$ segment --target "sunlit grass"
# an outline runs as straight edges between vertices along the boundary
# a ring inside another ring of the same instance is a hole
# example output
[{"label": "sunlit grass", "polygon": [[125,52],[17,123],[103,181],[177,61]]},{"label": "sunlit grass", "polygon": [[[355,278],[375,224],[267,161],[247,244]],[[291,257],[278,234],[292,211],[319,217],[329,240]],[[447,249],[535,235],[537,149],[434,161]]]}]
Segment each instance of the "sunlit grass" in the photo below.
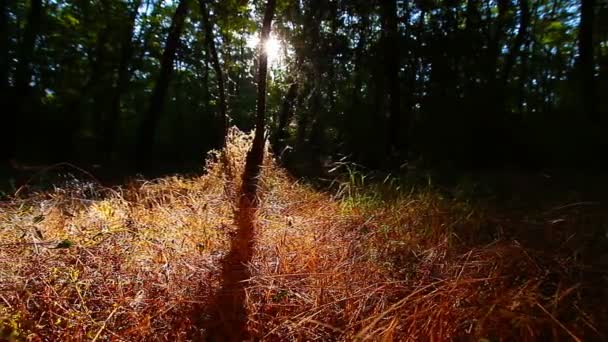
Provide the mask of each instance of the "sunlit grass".
[{"label": "sunlit grass", "polygon": [[[598,338],[607,315],[601,277],[589,275],[588,266],[573,256],[572,233],[585,229],[584,212],[539,213],[536,218],[501,212],[489,205],[448,197],[428,184],[416,187],[397,181],[372,182],[361,172],[336,181],[336,191],[324,193],[297,182],[267,157],[262,173],[260,207],[257,213],[255,254],[249,266],[252,277],[246,284],[250,335],[263,340],[419,340],[482,339],[531,340],[579,337]],[[192,178],[171,177],[109,189],[92,184],[76,182],[50,191],[31,194],[2,203],[0,214],[0,339],[89,340],[186,340],[201,333],[198,321],[209,311],[210,300],[219,288],[220,260],[229,248],[244,159],[252,137],[231,129],[227,150],[211,154],[205,176]],[[554,229],[555,233],[542,243],[564,247],[544,250],[526,244],[526,234]],[[553,214],[573,224],[557,227]]]}]

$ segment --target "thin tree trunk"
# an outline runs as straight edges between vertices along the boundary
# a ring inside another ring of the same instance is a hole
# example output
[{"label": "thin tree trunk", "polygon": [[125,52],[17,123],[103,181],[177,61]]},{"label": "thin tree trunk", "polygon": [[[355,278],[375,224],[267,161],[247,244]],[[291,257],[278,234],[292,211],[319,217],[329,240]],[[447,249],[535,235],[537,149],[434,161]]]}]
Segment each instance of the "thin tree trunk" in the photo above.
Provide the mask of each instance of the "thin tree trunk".
[{"label": "thin tree trunk", "polygon": [[[9,71],[10,67],[9,60],[9,45],[7,0],[0,0],[0,104],[1,108],[10,108],[10,101],[11,97],[9,93]],[[0,141],[3,146],[0,153],[0,163],[7,162],[14,157],[16,144],[15,143],[15,131],[14,122],[16,114],[8,110],[4,110],[1,119],[3,129],[1,133],[2,137]]]},{"label": "thin tree trunk", "polygon": [[[324,140],[325,112],[322,101],[322,85],[323,63],[322,56],[328,52],[323,50],[322,47],[323,36],[321,38],[320,29],[322,22],[322,0],[310,1],[306,22],[307,30],[309,37],[309,48],[312,58],[312,76],[314,88],[311,93],[308,118],[312,123],[308,140],[309,145],[306,147],[306,151],[314,155],[314,161],[316,162],[321,152],[321,148]],[[312,168],[318,168],[316,165]]]},{"label": "thin tree trunk", "polygon": [[397,14],[396,0],[384,0],[382,3],[382,21],[384,40],[385,69],[388,86],[388,95],[389,111],[388,123],[389,127],[387,152],[392,153],[404,150],[403,142],[407,141],[408,125],[408,119],[403,120],[401,116],[401,106],[399,74],[400,64],[399,38]]},{"label": "thin tree trunk", "polygon": [[361,90],[363,86],[362,71],[362,67],[364,63],[364,51],[368,41],[367,37],[368,35],[369,19],[364,13],[361,17],[359,37],[357,45],[354,52],[354,62],[352,98],[352,104],[350,110],[350,117],[345,117],[344,130],[348,131],[347,138],[349,149],[355,153],[355,160],[359,160],[362,142],[361,125],[359,121],[361,119],[360,114],[363,113],[361,106],[363,102],[361,98]]},{"label": "thin tree trunk", "polygon": [[205,110],[208,108],[209,104],[210,97],[209,84],[209,74],[210,70],[209,63],[209,55],[207,51],[204,58],[203,69],[203,76],[202,78],[204,91],[203,96],[204,106]]},{"label": "thin tree trunk", "polygon": [[[505,57],[504,65],[500,77],[500,81],[497,83],[495,91],[497,95],[496,107],[501,111],[508,110],[505,106],[507,102],[506,97],[508,93],[506,88],[508,84],[510,75],[518,57],[518,56],[522,55],[521,50],[522,46],[526,40],[528,28],[530,24],[530,10],[528,0],[519,0],[520,14],[520,19],[517,33],[513,43],[508,53]],[[519,98],[517,106],[519,111],[521,109],[520,104],[522,100]]]},{"label": "thin tree trunk", "polygon": [[600,118],[596,112],[594,75],[595,69],[593,50],[593,29],[595,13],[595,0],[581,0],[581,17],[579,31],[579,57],[578,64],[581,83],[581,95],[583,115],[588,116],[593,122],[597,122]]},{"label": "thin tree trunk", "polygon": [[303,88],[300,92],[300,96],[298,96],[298,103],[297,108],[300,108],[299,115],[297,115],[296,147],[297,148],[303,146],[306,142],[307,136],[307,132],[311,116],[309,108],[304,109],[305,105],[304,105],[310,96],[311,95],[304,95],[308,93],[312,94],[308,88]]},{"label": "thin tree trunk", "polygon": [[150,42],[152,39],[153,32],[152,28],[152,24],[148,25],[151,26],[146,30],[145,24],[147,19],[149,16],[153,17],[158,14],[162,6],[163,1],[157,1],[150,14],[147,15],[151,0],[147,0],[145,10],[142,15],[141,26],[137,38],[134,40],[140,48],[139,54],[135,57],[130,68],[130,73],[133,74],[137,70],[142,70],[144,64],[145,56],[146,52],[149,51],[150,46]]},{"label": "thin tree trunk", "polygon": [[[259,48],[259,61],[257,99],[256,126],[251,149],[247,155],[245,169],[243,176],[242,189],[242,199],[246,205],[254,204],[256,200],[258,180],[263,162],[264,156],[265,134],[266,90],[268,62],[268,55],[264,48]],[[262,47],[269,37],[276,4],[276,0],[268,0],[266,6],[263,22],[261,37],[260,42]]]},{"label": "thin tree trunk", "polygon": [[275,149],[275,153],[280,157],[286,145],[286,140],[288,137],[287,127],[293,116],[294,111],[293,110],[294,104],[298,91],[298,83],[293,83],[289,88],[284,100],[281,110],[279,114],[277,131],[276,132],[274,145]]},{"label": "thin tree trunk", "polygon": [[518,112],[521,117],[524,113],[524,105],[526,111],[529,110],[529,104],[527,100],[529,97],[528,85],[529,81],[529,59],[530,47],[531,41],[527,40],[524,45],[524,49],[521,60],[521,71],[519,75],[518,94]]},{"label": "thin tree trunk", "polygon": [[15,85],[14,104],[17,110],[14,115],[14,119],[9,121],[10,130],[12,130],[7,138],[10,144],[6,148],[8,158],[12,158],[15,154],[17,145],[15,141],[17,137],[13,131],[20,128],[27,119],[31,117],[30,85],[32,73],[31,66],[33,55],[35,50],[36,40],[40,32],[40,27],[42,16],[42,0],[31,0],[30,8],[21,46],[19,47],[18,60],[15,73]]},{"label": "thin tree trunk", "polygon": [[[241,93],[241,89],[243,77],[243,67],[239,67],[237,71],[236,79],[235,84],[235,92],[234,96],[236,99],[240,99]],[[241,38],[239,42],[239,60],[242,61],[245,59],[245,40]],[[243,29],[241,33],[242,37],[246,36],[245,35],[245,30]]]},{"label": "thin tree trunk", "polygon": [[31,63],[33,56],[36,42],[40,29],[40,25],[42,14],[42,0],[32,0],[28,16],[28,20],[26,26],[22,43],[20,48],[18,65],[17,66],[15,78],[15,86],[20,100],[25,102],[29,92],[32,72],[31,69]]},{"label": "thin tree trunk", "polygon": [[501,52],[501,42],[503,37],[506,24],[507,15],[510,4],[510,0],[498,0],[498,15],[496,19],[494,25],[490,25],[490,30],[488,46],[487,64],[486,75],[486,80],[493,92],[498,79],[497,74],[497,67]]},{"label": "thin tree trunk", "polygon": [[220,147],[224,146],[227,133],[228,124],[227,107],[225,88],[224,75],[219,60],[215,43],[213,31],[213,25],[210,21],[209,17],[209,13],[206,7],[205,0],[199,0],[200,9],[202,14],[202,19],[205,32],[205,38],[207,49],[209,53],[216,76],[218,89],[219,107],[219,124],[220,138],[218,142]]},{"label": "thin tree trunk", "polygon": [[161,67],[158,78],[151,96],[149,109],[147,113],[143,118],[139,129],[137,149],[137,166],[140,170],[146,168],[152,156],[153,145],[157,129],[158,119],[164,108],[166,96],[173,71],[173,63],[178,46],[185,19],[188,13],[188,0],[180,0],[173,18],[161,60]]},{"label": "thin tree trunk", "polygon": [[2,93],[0,95],[3,99],[7,97],[6,89],[8,88],[9,84],[9,78],[8,80],[10,66],[9,61],[9,44],[8,21],[8,11],[7,7],[8,5],[7,0],[0,0],[0,87],[2,87]]},{"label": "thin tree trunk", "polygon": [[507,83],[511,72],[515,64],[517,58],[520,54],[522,46],[526,39],[527,31],[530,24],[530,11],[529,7],[528,0],[519,0],[520,12],[520,21],[518,31],[515,38],[508,55],[506,56],[505,63],[502,73],[502,79],[503,87]]},{"label": "thin tree trunk", "polygon": [[338,2],[331,2],[329,6],[331,27],[331,38],[329,38],[327,46],[328,54],[327,72],[328,80],[328,89],[327,87],[329,102],[329,117],[337,117],[336,108],[336,90],[335,63],[336,49],[335,45],[339,23],[338,6]]},{"label": "thin tree trunk", "polygon": [[129,21],[125,28],[123,41],[121,48],[121,56],[118,68],[118,77],[117,82],[113,90],[110,107],[108,114],[103,125],[103,147],[106,161],[110,161],[112,157],[121,110],[121,99],[124,92],[128,89],[128,85],[131,77],[130,66],[134,51],[133,46],[133,37],[136,19],[139,8],[143,0],[135,0],[129,16]]},{"label": "thin tree trunk", "polygon": [[[98,86],[104,75],[104,62],[107,50],[105,46],[109,38],[111,26],[108,25],[98,34],[96,47],[90,55],[89,62],[91,70],[90,76],[83,85],[80,92],[77,97],[72,100],[68,105],[66,111],[68,118],[65,127],[65,131],[63,135],[63,143],[60,149],[60,158],[65,161],[76,156],[78,142],[77,141],[77,134],[82,122],[82,110],[83,104],[88,100],[89,96],[93,96],[96,94],[90,94],[94,87]],[[94,123],[94,127],[99,127],[98,111],[95,111]]]}]

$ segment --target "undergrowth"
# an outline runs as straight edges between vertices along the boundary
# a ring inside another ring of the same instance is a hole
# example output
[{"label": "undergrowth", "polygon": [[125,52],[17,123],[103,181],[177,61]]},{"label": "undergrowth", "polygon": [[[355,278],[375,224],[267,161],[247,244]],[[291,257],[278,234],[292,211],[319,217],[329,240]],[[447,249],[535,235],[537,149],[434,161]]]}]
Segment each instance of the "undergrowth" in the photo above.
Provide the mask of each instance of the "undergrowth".
[{"label": "undergrowth", "polygon": [[[596,228],[607,220],[600,206],[565,205],[546,211],[520,213],[501,209],[498,205],[448,196],[428,184],[412,187],[388,178],[380,182],[370,182],[365,175],[352,172],[338,182],[337,191],[322,192],[292,178],[267,157],[261,180],[261,197],[256,219],[255,253],[249,267],[251,277],[245,285],[249,335],[260,340],[498,340],[597,340],[606,338],[606,265],[601,252],[604,245]],[[0,340],[91,340],[95,341],[184,340],[207,334],[198,323],[207,313],[219,286],[220,265],[235,232],[234,217],[244,160],[251,138],[232,129],[227,149],[210,155],[204,176],[192,178],[171,177],[110,188],[83,182],[72,182],[48,191],[18,194],[0,205]]]}]

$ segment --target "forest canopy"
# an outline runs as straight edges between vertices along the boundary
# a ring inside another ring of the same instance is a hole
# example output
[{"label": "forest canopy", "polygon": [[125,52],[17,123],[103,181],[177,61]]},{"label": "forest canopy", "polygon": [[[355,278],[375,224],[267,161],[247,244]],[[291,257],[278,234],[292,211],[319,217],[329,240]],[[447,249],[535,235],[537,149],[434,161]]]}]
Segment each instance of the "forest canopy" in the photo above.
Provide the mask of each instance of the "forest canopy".
[{"label": "forest canopy", "polygon": [[[498,0],[432,1],[305,0],[278,2],[271,41],[264,44],[272,50],[269,78],[267,126],[274,149],[290,163],[307,170],[319,169],[329,160],[348,159],[373,168],[395,168],[416,160],[429,164],[479,166],[508,164],[529,167],[578,164],[593,165],[604,163],[596,156],[608,145],[603,130],[607,105],[604,97],[608,59],[608,4],[598,0]],[[134,159],[149,166],[198,164],[207,150],[220,147],[228,127],[235,125],[243,130],[253,129],[256,97],[255,58],[264,3],[239,0],[106,0],[84,1],[48,0],[1,1],[0,28],[3,160],[58,162],[69,161],[110,166],[130,164]]]}]

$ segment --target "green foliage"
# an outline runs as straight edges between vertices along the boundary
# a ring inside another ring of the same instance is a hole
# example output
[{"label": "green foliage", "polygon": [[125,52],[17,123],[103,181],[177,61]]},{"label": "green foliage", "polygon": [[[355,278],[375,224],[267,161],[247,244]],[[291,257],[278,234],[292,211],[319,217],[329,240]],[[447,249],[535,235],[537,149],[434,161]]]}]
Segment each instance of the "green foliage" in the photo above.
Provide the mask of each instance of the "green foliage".
[{"label": "green foliage", "polygon": [[[484,158],[500,147],[530,144],[526,131],[556,114],[576,111],[580,102],[576,72],[578,48],[579,3],[573,0],[529,1],[529,20],[526,32],[519,33],[524,17],[522,2],[510,1],[502,19],[497,1],[461,2],[422,1],[398,3],[398,83],[403,144],[386,157],[389,127],[389,89],[386,66],[388,50],[382,28],[386,18],[378,3],[359,0],[315,1],[277,1],[277,19],[272,30],[285,49],[280,63],[272,65],[267,114],[274,126],[289,84],[297,82],[300,88],[288,128],[291,147],[315,169],[326,159],[340,155],[373,168],[383,168],[419,157],[432,163]],[[116,129],[112,157],[129,162],[141,119],[148,110],[176,3],[156,0],[98,0],[93,2],[45,1],[30,63],[20,65],[24,33],[28,26],[31,0],[7,1],[6,62],[5,69],[10,90],[5,97],[20,104],[18,116],[33,124],[24,134],[17,135],[18,159],[74,160],[97,163],[102,159],[99,146],[107,143],[104,133],[108,122]],[[190,1],[191,10],[182,32],[169,85],[168,100],[160,116],[155,156],[161,161],[199,160],[204,151],[214,147],[217,128],[218,91],[215,72],[210,62],[198,1]],[[259,33],[263,2],[229,1],[208,1],[222,71],[225,75],[230,122],[244,129],[252,129],[256,97],[255,52],[248,40]],[[596,10],[595,36],[599,95],[606,87],[603,76],[606,69],[606,6],[600,3]],[[25,96],[12,88],[22,68],[29,67],[32,83]],[[118,85],[121,67],[127,70],[126,84]],[[570,129],[566,123],[553,128],[562,135]],[[497,159],[512,152],[501,150]],[[117,118],[112,118],[114,108],[118,108]]]}]

